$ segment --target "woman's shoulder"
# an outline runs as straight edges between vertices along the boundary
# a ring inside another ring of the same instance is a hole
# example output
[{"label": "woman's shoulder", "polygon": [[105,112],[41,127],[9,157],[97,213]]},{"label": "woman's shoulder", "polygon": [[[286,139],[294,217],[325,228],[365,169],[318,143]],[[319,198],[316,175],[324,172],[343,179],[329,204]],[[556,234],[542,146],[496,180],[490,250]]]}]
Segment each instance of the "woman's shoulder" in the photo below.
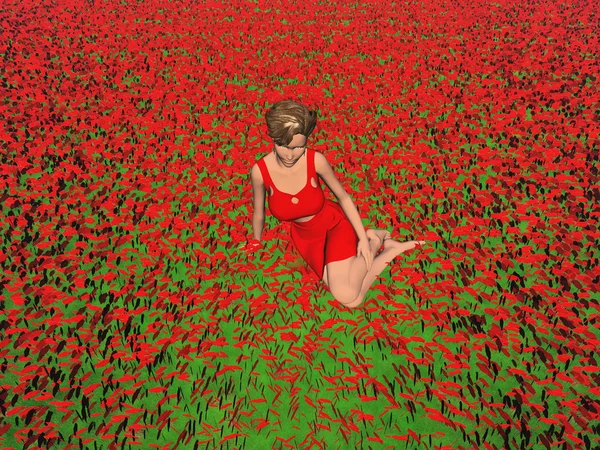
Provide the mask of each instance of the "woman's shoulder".
[{"label": "woman's shoulder", "polygon": [[271,155],[272,155],[272,152],[268,152],[267,154],[260,158],[256,161],[256,164],[258,164],[262,161],[264,163],[265,163],[269,160]]},{"label": "woman's shoulder", "polygon": [[261,182],[263,182],[263,176],[262,171],[263,167],[267,167],[267,163],[266,162],[269,155],[269,154],[266,155],[258,159],[252,167],[251,170],[251,175],[254,179],[255,178]]},{"label": "woman's shoulder", "polygon": [[326,157],[321,152],[314,150],[313,149],[314,154],[312,155],[314,163],[315,169],[319,174],[325,163],[327,163]]},{"label": "woman's shoulder", "polygon": [[269,154],[267,154],[260,158],[259,158],[256,160],[254,165],[252,166],[253,168],[265,163]]}]

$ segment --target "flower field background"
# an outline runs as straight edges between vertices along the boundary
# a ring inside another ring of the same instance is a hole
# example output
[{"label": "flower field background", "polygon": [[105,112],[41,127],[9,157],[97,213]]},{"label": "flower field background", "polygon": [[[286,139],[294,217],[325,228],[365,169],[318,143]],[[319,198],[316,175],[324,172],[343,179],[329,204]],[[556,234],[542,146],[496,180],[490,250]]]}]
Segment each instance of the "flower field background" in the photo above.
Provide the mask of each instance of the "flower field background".
[{"label": "flower field background", "polygon": [[[6,0],[0,7],[0,187],[2,239],[0,243],[0,448],[17,449],[270,449],[592,449],[600,447],[599,202],[598,160],[599,107],[598,17],[592,2],[418,1],[160,1]],[[249,168],[271,148],[263,115],[274,102],[290,97],[320,111],[317,126],[307,145],[325,155],[360,212],[365,228],[388,228],[396,240],[425,239],[429,244],[398,257],[381,275],[358,310],[341,307],[290,246],[288,225],[267,215],[262,248],[253,254],[240,249],[251,238],[252,196]]]}]

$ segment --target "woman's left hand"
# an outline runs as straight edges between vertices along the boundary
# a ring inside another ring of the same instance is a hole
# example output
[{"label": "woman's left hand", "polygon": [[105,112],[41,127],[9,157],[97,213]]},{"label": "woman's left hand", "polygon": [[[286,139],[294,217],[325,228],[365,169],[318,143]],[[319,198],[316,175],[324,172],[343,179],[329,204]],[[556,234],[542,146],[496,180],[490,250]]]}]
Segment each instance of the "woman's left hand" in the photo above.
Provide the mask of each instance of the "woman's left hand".
[{"label": "woman's left hand", "polygon": [[365,259],[368,271],[372,270],[371,269],[372,261],[372,254],[369,243],[368,239],[359,240],[357,248],[357,257],[363,256]]}]

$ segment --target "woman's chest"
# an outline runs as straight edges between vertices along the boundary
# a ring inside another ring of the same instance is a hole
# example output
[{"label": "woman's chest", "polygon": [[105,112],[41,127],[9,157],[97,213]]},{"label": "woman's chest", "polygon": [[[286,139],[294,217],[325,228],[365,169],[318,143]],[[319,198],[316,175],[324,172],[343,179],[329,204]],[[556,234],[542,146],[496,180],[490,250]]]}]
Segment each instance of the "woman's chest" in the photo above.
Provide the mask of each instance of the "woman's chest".
[{"label": "woman's chest", "polygon": [[[303,192],[308,186],[312,186],[314,188],[318,187],[317,175],[309,172],[304,160],[304,164],[296,170],[284,171],[277,170],[272,163],[268,163],[265,161],[274,190],[287,195],[297,195]],[[270,192],[272,196],[276,192]]]}]

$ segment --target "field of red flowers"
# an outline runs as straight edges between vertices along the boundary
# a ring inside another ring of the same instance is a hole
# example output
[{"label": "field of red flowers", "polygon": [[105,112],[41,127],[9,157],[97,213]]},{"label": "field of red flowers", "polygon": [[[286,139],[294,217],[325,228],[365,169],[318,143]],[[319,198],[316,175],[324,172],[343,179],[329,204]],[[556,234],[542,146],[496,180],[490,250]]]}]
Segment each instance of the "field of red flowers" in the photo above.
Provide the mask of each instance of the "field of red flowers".
[{"label": "field of red flowers", "polygon": [[[345,2],[225,1],[5,0],[0,7],[0,184],[2,237],[0,247],[0,448],[14,449],[466,449],[595,449],[600,447],[599,203],[598,146],[600,113],[598,17],[591,1],[379,1]],[[398,257],[375,283],[361,309],[342,308],[292,249],[288,224],[267,216],[262,248],[252,254],[239,250],[252,236],[250,167],[271,148],[263,115],[273,103],[288,97],[319,111],[319,120],[308,146],[324,154],[357,206],[366,228],[387,228],[397,240],[426,239],[429,245]]]}]

